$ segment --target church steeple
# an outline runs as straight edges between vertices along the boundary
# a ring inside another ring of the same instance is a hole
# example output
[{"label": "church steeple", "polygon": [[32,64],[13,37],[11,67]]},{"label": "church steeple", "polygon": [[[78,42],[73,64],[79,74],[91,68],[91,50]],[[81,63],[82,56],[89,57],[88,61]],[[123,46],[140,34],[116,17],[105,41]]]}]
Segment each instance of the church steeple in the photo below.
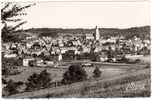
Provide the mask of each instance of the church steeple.
[{"label": "church steeple", "polygon": [[96,25],[95,34],[95,39],[98,40],[100,39],[100,36],[98,27]]}]

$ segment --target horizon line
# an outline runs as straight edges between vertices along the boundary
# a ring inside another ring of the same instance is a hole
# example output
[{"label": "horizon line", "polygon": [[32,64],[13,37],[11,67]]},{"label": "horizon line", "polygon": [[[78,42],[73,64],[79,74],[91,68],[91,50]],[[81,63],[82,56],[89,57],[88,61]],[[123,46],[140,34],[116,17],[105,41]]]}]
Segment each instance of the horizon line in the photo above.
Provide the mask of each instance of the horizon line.
[{"label": "horizon line", "polygon": [[24,30],[32,29],[41,28],[55,29],[95,29],[96,27],[97,26],[99,28],[114,29],[127,29],[140,27],[144,27],[148,26],[151,27],[151,25],[146,25],[136,26],[132,26],[123,28],[117,27],[99,27],[99,25],[96,25],[92,28],[84,27],[71,27],[73,28],[69,27],[35,27],[23,29]]}]

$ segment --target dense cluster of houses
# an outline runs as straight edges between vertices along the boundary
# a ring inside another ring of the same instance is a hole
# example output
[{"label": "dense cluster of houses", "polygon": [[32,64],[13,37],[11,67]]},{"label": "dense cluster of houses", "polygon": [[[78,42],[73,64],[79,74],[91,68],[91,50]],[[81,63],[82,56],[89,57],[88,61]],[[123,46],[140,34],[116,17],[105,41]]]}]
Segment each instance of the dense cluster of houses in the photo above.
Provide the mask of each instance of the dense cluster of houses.
[{"label": "dense cluster of houses", "polygon": [[[131,55],[142,55],[149,54],[150,52],[150,40],[142,40],[139,38],[135,36],[131,39],[126,39],[122,36],[112,37],[105,39],[99,35],[99,30],[96,26],[96,31],[94,34],[88,33],[75,34],[73,33],[59,33],[59,36],[55,38],[49,37],[48,36],[44,37],[26,37],[24,41],[20,43],[11,43],[13,42],[7,43],[3,43],[2,46],[2,50],[4,58],[10,58],[19,57],[23,59],[23,66],[29,66],[29,62],[31,61],[35,62],[38,66],[49,65],[51,65],[64,60],[72,60],[89,59],[95,56],[97,56],[97,61],[105,61],[109,59],[109,57],[114,59],[112,60],[116,62],[116,58],[120,57],[117,55],[126,55],[124,56]],[[112,52],[117,52],[113,54],[110,54],[111,56],[108,54]],[[112,56],[115,55],[117,56]]]}]

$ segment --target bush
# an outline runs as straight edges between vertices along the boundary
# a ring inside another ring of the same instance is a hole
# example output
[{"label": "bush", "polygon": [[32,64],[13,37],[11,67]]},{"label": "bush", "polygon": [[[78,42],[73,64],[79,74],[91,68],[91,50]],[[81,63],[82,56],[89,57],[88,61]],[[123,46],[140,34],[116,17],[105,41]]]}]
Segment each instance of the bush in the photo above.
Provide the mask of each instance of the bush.
[{"label": "bush", "polygon": [[19,81],[15,83],[18,85],[19,87],[19,85],[23,85],[25,83],[21,81]]},{"label": "bush", "polygon": [[8,95],[12,95],[13,94],[18,93],[17,86],[18,86],[13,80],[9,80],[5,88],[5,91],[9,92],[8,93]]},{"label": "bush", "polygon": [[[20,73],[21,72],[18,72],[17,68],[16,70],[17,66],[21,66],[22,64],[22,59],[20,58],[6,58],[2,57],[2,75],[12,75]],[[15,67],[16,67],[16,68],[15,69]]]},{"label": "bush", "polygon": [[3,77],[2,80],[2,84],[7,84],[7,82]]},{"label": "bush", "polygon": [[30,67],[34,67],[36,65],[35,62],[36,61],[30,61],[29,64]]},{"label": "bush", "polygon": [[144,67],[146,68],[150,68],[151,66],[152,65],[148,64]]},{"label": "bush", "polygon": [[124,63],[128,63],[129,62],[129,58],[128,60],[124,55],[121,59],[121,62]]},{"label": "bush", "polygon": [[72,65],[72,67],[71,65],[65,73],[64,73],[62,81],[63,84],[70,84],[76,82],[82,81],[87,79],[87,76],[86,72],[81,66],[77,65]]},{"label": "bush", "polygon": [[39,88],[38,84],[39,80],[39,75],[37,73],[33,73],[30,77],[29,75],[28,82],[26,84],[27,88],[26,86],[26,90],[30,90],[34,89]]},{"label": "bush", "polygon": [[50,83],[51,80],[50,75],[46,70],[43,70],[40,74],[39,76],[41,87],[48,87]]},{"label": "bush", "polygon": [[96,78],[100,77],[101,76],[101,72],[99,68],[97,67],[96,67],[93,73],[94,74],[93,77]]},{"label": "bush", "polygon": [[8,75],[9,73],[9,69],[7,67],[3,67],[2,70],[2,75]]},{"label": "bush", "polygon": [[22,64],[22,58],[4,58],[3,56],[2,61],[2,66],[5,66],[3,67],[8,66],[21,66]]},{"label": "bush", "polygon": [[135,62],[136,63],[140,63],[142,61],[140,59],[136,59]]},{"label": "bush", "polygon": [[6,75],[4,76],[11,75],[15,75],[20,73],[21,71],[18,70],[18,66],[6,66],[2,68],[2,75]]},{"label": "bush", "polygon": [[49,86],[51,80],[50,75],[46,70],[44,70],[39,74],[35,73],[31,75],[28,79],[28,82],[26,84],[27,87],[26,90],[33,90],[47,87]]}]

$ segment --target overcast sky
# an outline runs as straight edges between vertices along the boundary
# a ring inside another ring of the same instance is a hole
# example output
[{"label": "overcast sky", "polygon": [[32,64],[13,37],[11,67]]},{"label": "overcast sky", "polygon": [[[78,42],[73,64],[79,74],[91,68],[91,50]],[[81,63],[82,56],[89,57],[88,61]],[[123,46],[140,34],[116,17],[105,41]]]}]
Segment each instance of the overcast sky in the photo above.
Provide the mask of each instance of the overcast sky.
[{"label": "overcast sky", "polygon": [[27,21],[29,22],[22,27],[24,28],[38,28],[42,27],[55,28],[94,28],[96,25],[100,27],[117,28],[126,28],[130,27],[139,26],[150,25],[150,3],[145,1],[146,2],[36,2],[36,5],[32,7],[27,9],[26,12],[29,14],[23,18]]}]

